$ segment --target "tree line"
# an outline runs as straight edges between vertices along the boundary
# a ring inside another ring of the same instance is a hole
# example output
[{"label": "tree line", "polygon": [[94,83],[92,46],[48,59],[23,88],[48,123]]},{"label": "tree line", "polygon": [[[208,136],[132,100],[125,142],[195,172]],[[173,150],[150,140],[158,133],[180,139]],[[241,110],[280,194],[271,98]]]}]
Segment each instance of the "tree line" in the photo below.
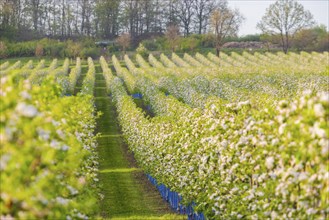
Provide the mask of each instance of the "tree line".
[{"label": "tree line", "polygon": [[[72,38],[76,36],[84,36],[113,39],[122,33],[126,32],[130,34],[132,38],[136,38],[153,34],[159,34],[163,33],[168,25],[178,25],[181,29],[185,37],[193,33],[201,34],[209,32],[209,21],[211,12],[217,7],[223,4],[224,1],[218,0],[119,0],[1,0],[0,5],[0,35],[11,37],[17,35],[18,38],[41,36],[64,38]],[[19,36],[20,33],[28,33],[31,35]]]}]

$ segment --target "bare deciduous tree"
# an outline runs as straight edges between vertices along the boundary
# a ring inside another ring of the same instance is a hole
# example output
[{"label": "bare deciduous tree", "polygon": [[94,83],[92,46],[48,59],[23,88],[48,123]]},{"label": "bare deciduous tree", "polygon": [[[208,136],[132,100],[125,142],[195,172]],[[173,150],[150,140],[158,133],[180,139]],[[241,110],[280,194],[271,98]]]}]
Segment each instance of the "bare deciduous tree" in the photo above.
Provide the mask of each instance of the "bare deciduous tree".
[{"label": "bare deciduous tree", "polygon": [[240,13],[238,10],[233,10],[227,7],[227,4],[223,4],[221,7],[217,7],[212,13],[210,18],[211,24],[211,26],[215,35],[215,38],[216,55],[219,56],[221,48],[224,42],[224,39],[229,36],[236,36],[240,26],[241,25],[244,18]]},{"label": "bare deciduous tree", "polygon": [[124,33],[126,34],[123,34],[117,38],[117,43],[122,47],[124,54],[126,54],[126,50],[130,45],[131,41],[131,37],[130,34]]},{"label": "bare deciduous tree", "polygon": [[269,34],[280,34],[282,43],[282,48],[285,53],[289,52],[288,51],[289,45],[289,38],[295,34],[295,33],[303,28],[313,26],[314,24],[313,18],[312,14],[308,11],[304,9],[303,5],[302,5],[295,0],[279,0],[272,4],[268,7],[265,14],[262,19],[256,26],[264,33]]},{"label": "bare deciduous tree", "polygon": [[40,57],[44,55],[44,49],[42,44],[37,44],[35,51],[35,56]]},{"label": "bare deciduous tree", "polygon": [[180,38],[179,31],[179,27],[176,25],[169,25],[167,28],[165,35],[167,39],[172,50],[172,52],[174,52],[176,47],[178,43]]},{"label": "bare deciduous tree", "polygon": [[205,29],[206,31],[207,27],[209,16],[211,13],[215,8],[215,1],[211,0],[194,0],[194,7],[196,16],[195,17],[197,32],[198,34],[202,34]]},{"label": "bare deciduous tree", "polygon": [[193,5],[193,1],[191,0],[181,0],[177,2],[177,11],[178,11],[177,15],[181,22],[182,26],[184,30],[184,36],[189,36],[189,35],[191,31],[191,24],[193,20],[192,19],[194,14]]},{"label": "bare deciduous tree", "polygon": [[6,58],[7,56],[7,51],[8,53],[7,49],[8,51],[6,44],[2,41],[0,41],[0,58]]}]

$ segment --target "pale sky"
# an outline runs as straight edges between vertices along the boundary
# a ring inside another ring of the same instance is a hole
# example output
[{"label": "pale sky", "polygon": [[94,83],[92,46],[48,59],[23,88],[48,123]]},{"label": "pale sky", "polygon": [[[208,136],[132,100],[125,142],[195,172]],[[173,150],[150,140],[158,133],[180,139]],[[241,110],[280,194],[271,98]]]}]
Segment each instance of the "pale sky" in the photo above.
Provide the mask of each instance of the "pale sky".
[{"label": "pale sky", "polygon": [[[269,5],[274,3],[276,1],[268,0],[228,0],[229,6],[232,8],[237,8],[243,15],[246,19],[240,29],[239,34],[240,36],[245,35],[259,33],[261,32],[256,28],[257,22],[259,22],[269,6]],[[304,7],[304,9],[308,10],[312,13],[317,24],[324,24],[328,31],[329,23],[329,0],[298,0]]]}]

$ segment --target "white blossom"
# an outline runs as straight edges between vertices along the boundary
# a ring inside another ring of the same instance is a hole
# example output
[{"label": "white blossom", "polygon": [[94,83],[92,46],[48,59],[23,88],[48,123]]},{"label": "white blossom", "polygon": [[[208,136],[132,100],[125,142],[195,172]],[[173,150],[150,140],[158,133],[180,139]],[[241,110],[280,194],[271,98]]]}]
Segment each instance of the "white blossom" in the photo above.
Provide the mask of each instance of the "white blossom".
[{"label": "white blossom", "polygon": [[69,185],[67,185],[67,189],[70,191],[71,195],[77,195],[78,194],[78,190],[73,187]]},{"label": "white blossom", "polygon": [[318,103],[314,105],[314,111],[316,116],[319,117],[323,117],[325,114],[325,110],[322,104],[320,103]]},{"label": "white blossom", "polygon": [[281,125],[280,126],[278,131],[281,136],[284,132],[286,125],[285,123]]},{"label": "white blossom", "polygon": [[1,215],[0,218],[2,220],[15,220],[15,218],[9,214],[5,215]]},{"label": "white blossom", "polygon": [[19,103],[16,107],[16,111],[21,115],[27,117],[34,117],[38,114],[38,110],[32,105],[27,104],[23,102],[24,103]]},{"label": "white blossom", "polygon": [[274,161],[275,161],[273,157],[269,157],[267,158],[266,159],[265,164],[268,169],[272,169],[274,166]]},{"label": "white blossom", "polygon": [[320,101],[325,103],[329,104],[329,92],[324,92],[320,93]]},{"label": "white blossom", "polygon": [[56,197],[56,199],[55,199],[57,203],[61,204],[62,205],[67,205],[69,202],[69,200],[65,198],[61,197]]},{"label": "white blossom", "polygon": [[26,91],[23,91],[19,94],[25,99],[30,100],[31,99],[31,95]]},{"label": "white blossom", "polygon": [[11,155],[9,154],[3,154],[2,156],[1,154],[0,161],[0,170],[5,170],[7,166],[7,164],[10,160],[11,159]]},{"label": "white blossom", "polygon": [[329,153],[329,139],[322,138],[319,142],[319,144],[321,147],[321,153],[324,157],[325,156]]},{"label": "white blossom", "polygon": [[61,148],[62,151],[68,151],[69,150],[69,146],[65,145],[64,144]]},{"label": "white blossom", "polygon": [[277,212],[273,211],[272,211],[270,215],[271,215],[271,219],[274,220],[278,218],[278,216]]},{"label": "white blossom", "polygon": [[313,133],[318,137],[320,138],[324,138],[326,137],[326,133],[324,129],[320,128],[320,126],[318,122],[316,122],[312,128],[313,129]]}]

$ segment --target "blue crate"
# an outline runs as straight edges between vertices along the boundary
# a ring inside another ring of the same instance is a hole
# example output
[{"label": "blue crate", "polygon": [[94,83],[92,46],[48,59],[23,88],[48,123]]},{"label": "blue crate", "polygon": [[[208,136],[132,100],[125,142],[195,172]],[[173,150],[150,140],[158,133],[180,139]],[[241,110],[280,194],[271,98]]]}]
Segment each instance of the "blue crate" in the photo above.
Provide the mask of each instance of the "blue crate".
[{"label": "blue crate", "polygon": [[140,93],[135,93],[131,95],[133,96],[131,97],[138,99],[142,99],[142,94]]},{"label": "blue crate", "polygon": [[198,213],[194,211],[193,206],[195,206],[195,203],[193,203],[187,206],[187,207],[181,204],[182,198],[177,192],[172,191],[163,184],[158,184],[156,179],[151,176],[147,173],[147,177],[152,184],[155,185],[163,199],[170,204],[171,208],[181,214],[185,214],[188,215],[188,220],[204,220],[206,219],[203,213]]}]

